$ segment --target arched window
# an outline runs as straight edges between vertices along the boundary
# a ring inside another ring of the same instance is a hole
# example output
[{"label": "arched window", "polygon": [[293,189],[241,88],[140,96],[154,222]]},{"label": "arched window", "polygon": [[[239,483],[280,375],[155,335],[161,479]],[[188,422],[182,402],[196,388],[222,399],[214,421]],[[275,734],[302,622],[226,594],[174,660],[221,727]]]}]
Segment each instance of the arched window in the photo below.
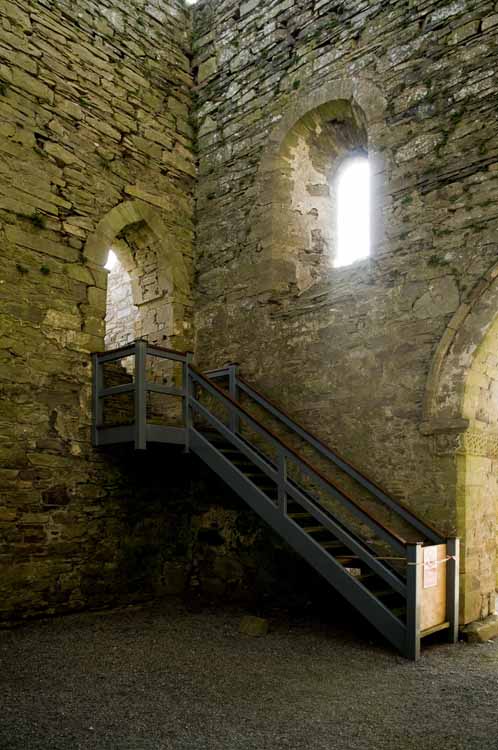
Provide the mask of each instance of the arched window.
[{"label": "arched window", "polygon": [[296,123],[282,141],[278,155],[271,163],[271,239],[275,273],[279,273],[278,286],[299,292],[328,279],[335,268],[344,267],[370,255],[370,190],[367,123],[363,110],[352,100],[334,100],[311,110]]},{"label": "arched window", "polygon": [[370,255],[370,166],[367,156],[358,156],[347,159],[340,169],[337,178],[336,194],[337,198],[337,244],[334,262],[335,267],[347,266]]}]

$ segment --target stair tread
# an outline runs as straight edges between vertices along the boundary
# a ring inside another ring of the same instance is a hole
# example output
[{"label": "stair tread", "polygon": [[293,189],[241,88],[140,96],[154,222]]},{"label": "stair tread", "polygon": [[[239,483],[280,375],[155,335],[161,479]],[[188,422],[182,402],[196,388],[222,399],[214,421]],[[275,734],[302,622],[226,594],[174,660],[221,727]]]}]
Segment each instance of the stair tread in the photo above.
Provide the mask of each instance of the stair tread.
[{"label": "stair tread", "polygon": [[379,590],[372,590],[371,593],[378,598],[382,598],[390,595],[394,595],[398,592],[396,592],[392,589],[383,589]]},{"label": "stair tread", "polygon": [[302,529],[307,533],[315,533],[319,531],[328,531],[325,527],[321,525],[316,525],[318,526],[302,527]]}]

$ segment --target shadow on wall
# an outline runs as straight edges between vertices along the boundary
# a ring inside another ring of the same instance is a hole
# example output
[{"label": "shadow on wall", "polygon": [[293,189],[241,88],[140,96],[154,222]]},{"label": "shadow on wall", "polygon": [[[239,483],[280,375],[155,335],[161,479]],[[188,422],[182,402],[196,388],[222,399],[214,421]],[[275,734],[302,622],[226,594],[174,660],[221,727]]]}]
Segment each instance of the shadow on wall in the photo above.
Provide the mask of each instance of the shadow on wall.
[{"label": "shadow on wall", "polygon": [[102,568],[88,570],[85,579],[86,592],[96,606],[107,601],[113,591],[117,601],[138,601],[157,596],[183,596],[189,605],[200,606],[216,603],[245,605],[262,612],[278,606],[304,613],[310,610],[325,612],[337,605],[337,598],[326,582],[299,557],[232,491],[195,457],[169,447],[166,469],[164,447],[151,445],[146,452],[134,452],[129,448],[108,450],[108,459],[118,471],[122,485],[120,505],[120,542],[117,558],[109,567],[110,577],[102,578]]}]

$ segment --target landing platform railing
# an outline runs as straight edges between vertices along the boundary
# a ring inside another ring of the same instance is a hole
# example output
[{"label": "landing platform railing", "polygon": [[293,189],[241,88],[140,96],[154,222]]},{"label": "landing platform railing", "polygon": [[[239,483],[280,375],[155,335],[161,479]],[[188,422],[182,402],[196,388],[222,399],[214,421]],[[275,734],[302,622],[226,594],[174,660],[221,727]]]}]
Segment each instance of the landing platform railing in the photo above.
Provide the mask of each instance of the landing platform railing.
[{"label": "landing platform railing", "polygon": [[[135,449],[146,450],[148,440],[160,442],[185,444],[188,440],[188,433],[186,427],[188,421],[187,400],[188,367],[192,357],[191,352],[181,352],[151,345],[146,340],[137,340],[131,344],[107,352],[93,354],[93,444],[99,446],[120,442],[134,442]],[[148,393],[153,393],[182,398],[183,426],[179,427],[164,425],[149,424],[147,418],[147,397]],[[104,419],[104,399],[125,394],[132,395],[134,403],[133,425],[106,426]],[[147,375],[147,357],[181,363],[182,370],[181,382],[178,387],[149,381]],[[106,387],[104,365],[111,363],[122,363],[131,359],[127,369],[132,375],[132,382]]]}]

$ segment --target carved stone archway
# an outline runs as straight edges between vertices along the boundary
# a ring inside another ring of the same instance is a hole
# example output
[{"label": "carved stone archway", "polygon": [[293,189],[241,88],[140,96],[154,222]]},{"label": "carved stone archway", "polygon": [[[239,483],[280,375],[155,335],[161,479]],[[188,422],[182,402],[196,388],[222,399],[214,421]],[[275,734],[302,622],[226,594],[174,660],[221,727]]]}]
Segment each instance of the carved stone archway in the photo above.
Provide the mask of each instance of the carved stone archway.
[{"label": "carved stone archway", "polygon": [[454,462],[454,489],[457,532],[462,538],[461,620],[467,622],[484,617],[495,610],[495,592],[497,577],[498,439],[498,263],[487,272],[455,314],[443,336],[434,356],[426,388],[422,432],[432,437],[435,456],[451,457]]}]

